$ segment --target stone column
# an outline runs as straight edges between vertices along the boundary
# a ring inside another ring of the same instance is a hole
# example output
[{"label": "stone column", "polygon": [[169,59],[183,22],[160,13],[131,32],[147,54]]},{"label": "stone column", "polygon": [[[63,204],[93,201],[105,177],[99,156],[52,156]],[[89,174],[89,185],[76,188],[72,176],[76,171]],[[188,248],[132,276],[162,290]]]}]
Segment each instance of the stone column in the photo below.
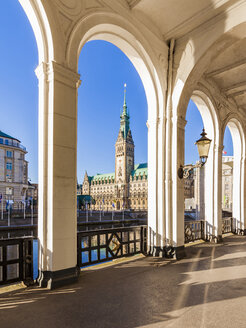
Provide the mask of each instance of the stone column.
[{"label": "stone column", "polygon": [[157,195],[158,199],[158,225],[157,244],[159,248],[159,255],[157,251],[156,255],[161,256],[165,256],[165,247],[167,239],[166,229],[165,212],[165,162],[166,144],[165,133],[166,117],[158,119],[158,191]]},{"label": "stone column", "polygon": [[39,80],[39,202],[38,225],[39,251],[39,283],[41,287],[47,287],[52,288],[66,284],[75,281],[78,275],[77,264],[77,237],[76,192],[77,174],[76,169],[77,147],[77,89],[80,83],[78,74],[55,62],[51,62],[47,64],[43,63],[37,68],[36,73]]},{"label": "stone column", "polygon": [[[244,235],[246,235],[246,200],[245,202],[246,189],[245,168],[246,163],[245,161],[245,157],[244,153],[242,159],[241,164],[241,214],[243,229]],[[244,152],[244,150],[242,151]]]},{"label": "stone column", "polygon": [[[240,217],[241,233],[244,234],[245,234],[245,159],[243,155],[242,155],[241,159],[240,168],[240,174],[241,172],[240,179]],[[242,151],[243,153],[243,148]]]},{"label": "stone column", "polygon": [[214,235],[215,241],[219,241],[222,240],[222,155],[223,145],[221,144],[219,145],[214,147],[214,183],[212,188],[213,188],[214,197],[213,201],[214,207],[214,218],[213,222],[214,228]]},{"label": "stone column", "polygon": [[154,255],[158,255],[159,251],[158,223],[158,217],[157,213],[158,209],[157,198],[157,193],[158,179],[157,175],[158,169],[157,161],[158,155],[158,151],[157,128],[157,122],[153,120],[147,122],[148,132],[148,250],[149,254]]},{"label": "stone column", "polygon": [[172,152],[173,153],[172,160],[172,186],[173,184],[172,193],[172,223],[171,227],[172,231],[171,238],[171,243],[173,255],[177,258],[180,258],[184,256],[184,194],[183,179],[178,178],[177,172],[180,165],[184,165],[184,149],[185,127],[187,122],[184,118],[180,117],[173,117]]},{"label": "stone column", "polygon": [[[241,215],[241,211],[242,207],[241,208],[242,202],[242,178],[243,180],[242,171],[242,158],[241,147],[235,148],[237,147],[234,146],[234,150],[233,169],[233,208],[232,212],[234,219],[235,217],[236,230],[239,231],[242,229],[242,224],[243,220]],[[235,137],[235,140],[234,145],[235,145],[236,145],[236,141],[239,139]]]}]

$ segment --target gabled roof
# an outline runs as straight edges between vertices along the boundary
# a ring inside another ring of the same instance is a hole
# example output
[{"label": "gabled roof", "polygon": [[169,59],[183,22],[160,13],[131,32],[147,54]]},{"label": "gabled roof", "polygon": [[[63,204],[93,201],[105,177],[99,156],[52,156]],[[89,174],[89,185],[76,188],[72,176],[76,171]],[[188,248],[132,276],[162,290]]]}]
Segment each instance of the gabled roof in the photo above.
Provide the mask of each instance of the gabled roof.
[{"label": "gabled roof", "polygon": [[6,134],[0,130],[0,137],[12,139],[17,141],[19,142],[21,141],[17,139],[7,134]]}]

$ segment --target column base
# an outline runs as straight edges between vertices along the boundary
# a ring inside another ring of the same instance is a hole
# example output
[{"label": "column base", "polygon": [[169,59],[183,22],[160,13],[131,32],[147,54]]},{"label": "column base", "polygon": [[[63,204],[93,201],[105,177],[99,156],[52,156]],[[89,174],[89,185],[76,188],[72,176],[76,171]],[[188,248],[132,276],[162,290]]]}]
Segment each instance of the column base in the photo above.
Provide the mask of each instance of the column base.
[{"label": "column base", "polygon": [[78,281],[79,273],[79,269],[76,265],[76,267],[55,271],[41,271],[39,275],[38,281],[39,287],[52,289],[67,285]]},{"label": "column base", "polygon": [[172,247],[174,246],[157,247],[153,246],[155,247],[152,247],[148,254],[155,257],[172,258],[176,259],[178,260],[183,258],[186,257],[185,247],[184,246]]},{"label": "column base", "polygon": [[209,235],[211,236],[207,236],[205,240],[212,243],[219,243],[223,241],[222,235],[215,236]]}]

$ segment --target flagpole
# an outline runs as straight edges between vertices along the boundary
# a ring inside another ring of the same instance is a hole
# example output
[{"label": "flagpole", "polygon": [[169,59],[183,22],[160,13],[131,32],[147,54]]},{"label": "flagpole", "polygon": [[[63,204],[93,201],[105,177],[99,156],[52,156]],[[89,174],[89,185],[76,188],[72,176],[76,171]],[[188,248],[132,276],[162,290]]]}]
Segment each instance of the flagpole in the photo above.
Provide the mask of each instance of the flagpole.
[{"label": "flagpole", "polygon": [[25,219],[25,212],[26,198],[26,190],[25,188],[24,195],[24,221]]},{"label": "flagpole", "polygon": [[101,202],[100,205],[100,223],[102,218],[101,217],[102,212],[101,214]]},{"label": "flagpole", "polygon": [[1,218],[3,221],[3,198],[1,193],[1,203],[2,201],[1,208]]},{"label": "flagpole", "polygon": [[8,226],[10,226],[10,201],[9,199],[8,206]]},{"label": "flagpole", "polygon": [[32,203],[31,207],[32,205],[31,219],[31,225],[33,225],[33,190],[32,192]]},{"label": "flagpole", "polygon": [[86,204],[86,221],[88,224],[88,214],[87,201]]}]

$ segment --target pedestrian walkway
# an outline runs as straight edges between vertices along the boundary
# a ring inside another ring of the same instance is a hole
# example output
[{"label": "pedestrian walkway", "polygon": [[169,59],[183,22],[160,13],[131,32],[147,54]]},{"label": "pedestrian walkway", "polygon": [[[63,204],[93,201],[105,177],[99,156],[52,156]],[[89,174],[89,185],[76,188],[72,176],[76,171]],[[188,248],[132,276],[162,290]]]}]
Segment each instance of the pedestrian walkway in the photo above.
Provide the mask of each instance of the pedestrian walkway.
[{"label": "pedestrian walkway", "polygon": [[0,327],[7,328],[19,327],[56,328],[71,328],[75,327],[90,328],[155,328],[160,327],[189,328],[204,327],[213,328],[246,327],[246,236],[230,236],[223,239],[223,243],[217,244],[204,243],[190,247],[186,247],[187,257],[179,261],[156,258],[145,258],[100,269],[82,271],[79,283],[50,291],[37,288],[29,288],[0,296]]}]

